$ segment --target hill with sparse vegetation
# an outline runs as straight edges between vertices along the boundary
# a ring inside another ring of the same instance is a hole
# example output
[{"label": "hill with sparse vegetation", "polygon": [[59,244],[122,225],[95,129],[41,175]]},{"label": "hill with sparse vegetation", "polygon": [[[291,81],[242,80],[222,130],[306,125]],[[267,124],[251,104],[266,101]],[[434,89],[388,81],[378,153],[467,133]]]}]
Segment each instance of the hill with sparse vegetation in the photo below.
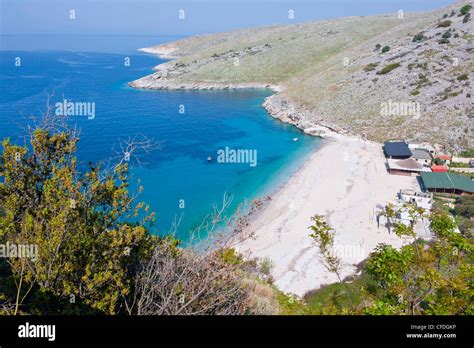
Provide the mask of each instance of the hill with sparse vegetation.
[{"label": "hill with sparse vegetation", "polygon": [[[353,17],[284,26],[273,26],[193,37],[143,50],[173,59],[156,67],[155,73],[130,83],[132,87],[150,89],[195,89],[272,87],[277,93],[266,100],[264,105],[272,115],[317,135],[324,133],[324,129],[359,135],[375,141],[398,138],[414,139],[433,142],[455,151],[473,147],[473,128],[472,75],[473,65],[471,57],[473,49],[472,42],[471,2],[464,1],[427,13],[405,13],[400,17],[398,13],[367,17]],[[382,115],[380,105],[390,101],[400,103],[419,103],[420,115]]]}]

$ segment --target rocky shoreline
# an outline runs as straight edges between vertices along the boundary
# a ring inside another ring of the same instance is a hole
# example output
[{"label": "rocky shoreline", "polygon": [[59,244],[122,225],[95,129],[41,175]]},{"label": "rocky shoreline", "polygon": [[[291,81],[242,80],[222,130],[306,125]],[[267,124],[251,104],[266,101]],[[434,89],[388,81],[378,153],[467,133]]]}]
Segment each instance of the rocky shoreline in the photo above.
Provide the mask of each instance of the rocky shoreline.
[{"label": "rocky shoreline", "polygon": [[[213,57],[201,60],[197,60],[190,64],[178,63],[176,60],[180,57],[179,47],[165,44],[153,47],[139,49],[139,51],[156,55],[163,59],[168,59],[170,60],[154,67],[155,73],[143,77],[134,81],[127,83],[130,87],[139,89],[156,90],[226,90],[249,89],[269,89],[276,93],[264,99],[263,106],[271,116],[281,121],[295,126],[307,134],[324,138],[331,138],[345,133],[344,131],[334,126],[319,123],[315,123],[309,120],[314,119],[309,111],[302,110],[281,94],[284,89],[281,85],[255,82],[249,83],[229,83],[207,82],[191,82],[177,81],[176,78],[192,70],[209,63],[209,61],[225,58],[232,59],[235,55],[240,56],[238,53],[226,53],[217,57]],[[268,49],[266,46],[254,48],[254,50],[264,50]]]},{"label": "rocky shoreline", "polygon": [[226,90],[249,89],[270,89],[276,93],[265,99],[262,105],[272,117],[281,121],[295,126],[307,134],[324,138],[332,138],[346,133],[334,126],[322,124],[316,124],[310,121],[309,112],[298,110],[293,103],[279,93],[284,89],[280,86],[263,83],[221,84],[223,83],[202,83],[198,82],[192,83],[175,82],[163,76],[173,74],[170,62],[166,62],[156,67],[157,73],[150,75],[144,77],[128,83],[130,87],[139,89],[156,90]]},{"label": "rocky shoreline", "polygon": [[281,121],[295,126],[307,134],[324,138],[334,138],[346,134],[344,131],[333,126],[324,124],[317,124],[308,120],[310,119],[308,111],[295,111],[297,109],[293,103],[279,93],[277,93],[267,97],[264,101],[263,106],[271,116]]},{"label": "rocky shoreline", "polygon": [[181,82],[179,83],[152,75],[127,83],[131,87],[140,89],[157,90],[223,90],[246,89],[257,89],[268,88],[278,92],[279,87],[273,85],[261,83],[226,84],[216,83],[202,83],[198,82],[192,83],[185,83]]}]

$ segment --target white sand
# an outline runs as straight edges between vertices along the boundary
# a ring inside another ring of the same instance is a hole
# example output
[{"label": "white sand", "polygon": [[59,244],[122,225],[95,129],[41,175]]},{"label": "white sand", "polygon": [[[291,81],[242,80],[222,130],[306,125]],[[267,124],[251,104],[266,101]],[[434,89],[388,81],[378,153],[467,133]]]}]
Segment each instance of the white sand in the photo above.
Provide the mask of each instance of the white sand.
[{"label": "white sand", "polygon": [[389,243],[395,246],[401,246],[404,242],[393,234],[389,234],[383,219],[379,228],[376,217],[377,205],[383,205],[396,199],[397,192],[401,189],[419,189],[416,178],[388,174],[385,168],[385,163],[381,145],[352,138],[338,136],[333,139],[324,140],[323,146],[316,151],[307,162],[273,198],[269,206],[251,222],[250,227],[242,233],[245,237],[252,233],[252,237],[244,239],[235,248],[248,257],[270,258],[275,266],[272,272],[277,287],[283,291],[301,295],[324,284],[336,282],[337,278],[326,270],[320,260],[315,244],[309,236],[311,232],[308,228],[311,224],[310,217],[316,214],[324,215],[329,223],[336,231],[335,244],[344,262],[343,276],[353,274],[355,270],[353,265],[363,260],[380,243]]},{"label": "white sand", "polygon": [[162,44],[164,45],[160,45],[152,47],[142,48],[138,49],[138,51],[157,55],[161,58],[166,59],[172,59],[176,58],[176,56],[172,54],[179,49],[178,48],[178,47],[172,45]]}]

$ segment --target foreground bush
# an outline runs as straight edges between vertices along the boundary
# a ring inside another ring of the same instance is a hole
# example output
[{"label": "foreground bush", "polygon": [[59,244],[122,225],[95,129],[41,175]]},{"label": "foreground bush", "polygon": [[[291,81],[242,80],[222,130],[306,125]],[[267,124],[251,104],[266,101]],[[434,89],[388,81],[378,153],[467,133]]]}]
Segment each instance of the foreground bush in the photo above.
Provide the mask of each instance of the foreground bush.
[{"label": "foreground bush", "polygon": [[0,314],[121,314],[242,314],[246,309],[248,291],[237,276],[237,267],[227,265],[211,252],[201,255],[179,248],[179,242],[169,238],[165,239],[150,235],[149,229],[153,222],[153,216],[145,205],[136,201],[137,196],[129,193],[130,177],[128,165],[119,163],[102,169],[91,164],[78,168],[75,152],[79,138],[75,130],[68,128],[65,121],[48,114],[41,125],[30,130],[29,143],[23,146],[14,145],[7,139],[3,141],[3,149],[0,159],[0,245],[32,245],[37,251],[33,257],[0,258]]}]

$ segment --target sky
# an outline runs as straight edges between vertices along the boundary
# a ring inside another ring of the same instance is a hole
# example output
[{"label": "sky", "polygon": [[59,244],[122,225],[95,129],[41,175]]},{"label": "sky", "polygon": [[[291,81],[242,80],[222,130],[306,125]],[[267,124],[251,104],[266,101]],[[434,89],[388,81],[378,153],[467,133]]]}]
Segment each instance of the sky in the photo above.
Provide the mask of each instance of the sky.
[{"label": "sky", "polygon": [[[287,24],[329,18],[387,13],[394,13],[400,10],[409,12],[424,11],[444,6],[454,1],[448,0],[0,0],[0,34],[65,34],[136,35],[187,36],[275,24]],[[289,10],[294,10],[294,19],[288,19]],[[185,19],[179,19],[180,10],[184,10]],[[71,18],[71,10],[74,11],[75,18]]]}]

